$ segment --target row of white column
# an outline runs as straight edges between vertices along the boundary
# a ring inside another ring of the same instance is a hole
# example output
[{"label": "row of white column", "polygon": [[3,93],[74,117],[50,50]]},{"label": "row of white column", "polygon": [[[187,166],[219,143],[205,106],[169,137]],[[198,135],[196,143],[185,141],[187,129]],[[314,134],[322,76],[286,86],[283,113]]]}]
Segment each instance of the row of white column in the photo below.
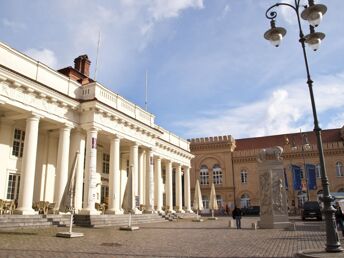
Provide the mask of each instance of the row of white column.
[{"label": "row of white column", "polygon": [[[84,204],[81,212],[85,214],[99,214],[95,209],[97,182],[96,170],[97,152],[97,129],[91,128],[87,131],[86,152],[86,157],[84,157],[85,140],[80,131],[77,131],[73,136],[72,140],[73,144],[70,144],[71,128],[67,126],[60,129],[54,195],[54,200],[57,209],[58,208],[67,184],[70,164],[73,157],[70,158],[70,148],[72,154],[76,152],[80,153],[76,168],[76,180],[75,203],[76,209],[81,208],[82,202],[83,176],[83,162],[86,158],[84,184]],[[137,195],[145,193],[144,211],[150,213],[162,210],[163,203],[162,178],[162,161],[160,157],[154,155],[152,149],[145,149],[146,157],[146,177],[143,181],[143,153],[138,152],[139,147],[135,142],[130,148],[129,162],[132,169],[135,185],[133,189],[136,193],[132,194],[133,198]],[[41,117],[34,115],[26,119],[26,132],[24,146],[22,165],[21,185],[19,190],[18,207],[15,212],[19,214],[34,214],[32,207],[33,193],[35,177],[35,170],[38,136],[39,121]],[[108,213],[117,214],[124,213],[121,207],[120,168],[120,137],[113,137],[110,142],[109,196]],[[172,162],[165,159],[166,175],[165,193],[166,195],[166,211],[173,212],[172,175]],[[175,167],[176,173],[176,212],[183,212],[182,201],[182,196],[181,165],[177,163]],[[191,212],[190,187],[190,175],[189,167],[184,167],[184,196],[186,212]]]},{"label": "row of white column", "polygon": [[[152,149],[145,149],[146,159],[146,165],[145,172],[146,177],[143,181],[143,156],[144,158],[143,152],[139,153],[139,146],[135,142],[130,148],[129,162],[134,182],[132,198],[138,195],[142,198],[143,193],[145,193],[144,202],[144,211],[148,213],[156,212],[161,212],[163,207],[162,171],[162,159],[158,156],[154,156]],[[111,140],[110,151],[109,191],[109,208],[107,213],[119,214],[123,212],[121,208],[120,187],[120,139],[115,137]],[[172,176],[172,162],[168,160],[165,161],[166,171],[166,181],[165,185],[166,203],[166,211],[173,212]],[[176,169],[176,212],[183,212],[182,201],[181,164],[177,164]],[[189,168],[185,166],[184,179],[185,177],[184,190],[185,196],[184,196],[186,211],[191,213],[190,186],[190,179]],[[143,186],[143,182],[145,182],[145,186]],[[134,198],[131,202],[135,202]],[[142,190],[144,187],[145,191]]]}]

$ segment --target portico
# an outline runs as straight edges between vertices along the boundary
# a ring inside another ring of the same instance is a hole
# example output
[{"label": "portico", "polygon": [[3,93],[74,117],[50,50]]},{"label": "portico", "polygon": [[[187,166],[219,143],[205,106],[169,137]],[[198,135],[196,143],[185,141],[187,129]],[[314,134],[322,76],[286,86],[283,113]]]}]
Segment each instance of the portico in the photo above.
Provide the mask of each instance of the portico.
[{"label": "portico", "polygon": [[[120,214],[124,212],[121,206],[130,168],[133,176],[133,201],[137,207],[134,213],[177,212],[191,212],[189,171],[192,155],[189,151],[189,143],[155,124],[153,114],[149,113],[89,78],[83,78],[82,82],[74,80],[63,68],[60,73],[0,43],[0,153],[5,159],[0,166],[0,180],[5,183],[0,188],[0,199],[17,201],[16,214],[35,214],[32,204],[39,201],[46,201],[54,204],[54,211],[58,213],[71,173],[75,173],[75,182],[74,207],[76,213],[91,215],[100,214],[96,207],[96,203],[106,205],[108,214]],[[75,167],[72,166],[77,153],[79,153]],[[173,178],[175,178],[175,198],[173,194]],[[85,76],[85,71],[77,71]],[[22,63],[16,67],[14,63]],[[173,207],[173,197],[176,205]],[[68,68],[75,72],[75,68]],[[184,185],[181,183],[184,176]]]}]

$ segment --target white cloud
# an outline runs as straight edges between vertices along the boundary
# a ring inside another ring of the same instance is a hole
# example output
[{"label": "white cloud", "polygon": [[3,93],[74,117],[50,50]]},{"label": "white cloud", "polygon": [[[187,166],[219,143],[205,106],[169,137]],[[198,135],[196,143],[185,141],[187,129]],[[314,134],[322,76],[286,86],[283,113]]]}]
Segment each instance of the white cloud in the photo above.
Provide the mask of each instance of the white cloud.
[{"label": "white cloud", "polygon": [[55,54],[52,50],[46,49],[29,49],[25,51],[24,52],[24,53],[33,58],[39,61],[52,68],[57,68],[58,62]]},{"label": "white cloud", "polygon": [[18,30],[25,29],[25,24],[19,22],[11,21],[5,18],[2,19],[2,24],[3,26],[13,30]]},{"label": "white cloud", "polygon": [[[313,126],[313,120],[309,93],[307,85],[306,86],[303,79],[290,84],[279,87],[264,98],[264,99],[249,103],[242,103],[240,107],[214,111],[206,114],[199,114],[199,118],[191,120],[177,122],[176,125],[181,128],[185,128],[185,137],[200,137],[231,134],[236,138],[249,137],[277,134],[282,134],[288,132],[297,132],[300,128],[303,130],[311,130]],[[325,76],[317,79],[319,82],[316,91],[315,98],[318,115],[323,112],[337,110],[338,113],[331,118],[324,128],[338,127],[343,126],[344,120],[344,113],[342,112],[344,105],[344,95],[343,74],[339,74],[334,76]]]},{"label": "white cloud", "polygon": [[[280,8],[281,14],[283,18],[287,23],[291,24],[295,24],[297,23],[297,19],[296,14],[294,10],[287,6],[283,6],[283,4]],[[293,6],[295,5],[295,4],[294,0],[284,0],[280,2],[283,2],[289,4]],[[277,24],[276,24],[277,26],[279,25]],[[278,13],[278,10],[277,11]]]},{"label": "white cloud", "polygon": [[192,8],[201,9],[204,7],[203,4],[203,0],[167,0],[163,1],[159,0],[152,0],[154,1],[150,1],[150,4],[149,11],[154,19],[158,21],[163,19],[180,16],[179,15],[179,13],[185,9]]},{"label": "white cloud", "polygon": [[344,126],[344,112],[336,114],[334,117],[332,117],[330,122],[329,122],[327,127],[330,128],[339,128]]}]

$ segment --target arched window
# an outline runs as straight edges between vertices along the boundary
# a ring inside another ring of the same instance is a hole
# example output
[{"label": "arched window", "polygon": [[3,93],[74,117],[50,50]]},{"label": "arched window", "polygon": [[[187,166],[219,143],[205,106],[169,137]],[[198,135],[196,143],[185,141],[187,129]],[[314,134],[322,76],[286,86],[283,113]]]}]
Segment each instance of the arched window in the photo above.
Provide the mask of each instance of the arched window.
[{"label": "arched window", "polygon": [[209,183],[209,176],[208,167],[206,165],[202,165],[200,169],[200,184],[203,185],[208,185]]},{"label": "arched window", "polygon": [[213,167],[213,180],[214,184],[222,184],[222,172],[221,167],[217,164],[216,163]]},{"label": "arched window", "polygon": [[241,178],[241,182],[243,183],[247,183],[247,171],[245,169],[241,170],[241,174],[240,172]]},{"label": "arched window", "polygon": [[244,193],[241,197],[241,208],[245,208],[250,207],[250,198],[248,194],[246,193]]},{"label": "arched window", "polygon": [[316,164],[316,176],[317,178],[321,178],[321,169],[320,164]]},{"label": "arched window", "polygon": [[337,177],[343,177],[344,175],[343,164],[341,162],[337,162],[336,165],[336,173]]}]

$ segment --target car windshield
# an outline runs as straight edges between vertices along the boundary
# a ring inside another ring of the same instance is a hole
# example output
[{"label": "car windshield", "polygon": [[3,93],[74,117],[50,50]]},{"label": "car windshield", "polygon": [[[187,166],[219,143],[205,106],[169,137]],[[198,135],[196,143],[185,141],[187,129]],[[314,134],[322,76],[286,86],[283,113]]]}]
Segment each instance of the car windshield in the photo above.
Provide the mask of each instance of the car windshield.
[{"label": "car windshield", "polygon": [[316,202],[305,202],[304,205],[304,209],[315,209],[319,208],[319,204]]}]

